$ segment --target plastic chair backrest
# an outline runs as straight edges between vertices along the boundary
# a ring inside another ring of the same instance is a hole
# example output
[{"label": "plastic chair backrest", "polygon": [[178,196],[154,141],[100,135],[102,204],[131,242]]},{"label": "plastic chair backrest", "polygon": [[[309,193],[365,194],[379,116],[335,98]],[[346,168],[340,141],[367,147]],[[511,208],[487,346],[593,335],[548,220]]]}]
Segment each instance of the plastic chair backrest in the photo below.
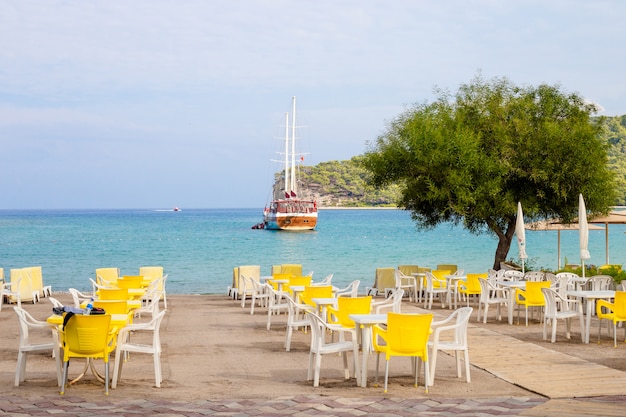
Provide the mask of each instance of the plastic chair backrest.
[{"label": "plastic chair backrest", "polygon": [[329,309],[329,311],[333,311],[333,315],[335,316],[336,322],[344,327],[352,327],[356,326],[353,320],[349,318],[349,314],[369,314],[371,309],[371,304],[372,296],[365,296],[363,297],[341,297],[337,299],[337,309]]},{"label": "plastic chair backrest", "polygon": [[312,277],[310,276],[291,276],[289,279],[289,286],[308,286],[310,285],[312,281]]},{"label": "plastic chair backrest", "polygon": [[541,288],[550,288],[550,282],[546,281],[530,281],[526,283],[526,288],[524,296],[526,303],[534,305],[545,305],[545,299]]},{"label": "plastic chair backrest", "polygon": [[31,280],[32,291],[37,291],[41,295],[43,295],[43,285],[42,266],[35,266],[23,268],[29,276]]},{"label": "plastic chair backrest", "polygon": [[543,281],[545,276],[544,272],[540,271],[529,271],[524,274],[524,280],[529,281]]},{"label": "plastic chair backrest", "polygon": [[[11,288],[11,292],[19,294],[21,302],[33,300],[33,289],[30,276],[25,269],[20,268],[20,269],[10,269]],[[17,302],[17,297],[11,294],[10,298],[11,302]]]},{"label": "plastic chair backrest", "polygon": [[312,306],[315,306],[315,303],[311,300],[314,298],[331,298],[333,293],[333,289],[331,285],[326,286],[305,286],[304,292],[300,294],[300,301],[305,304]]},{"label": "plastic chair backrest", "polygon": [[244,289],[240,287],[240,276],[244,275],[249,278],[257,280],[260,280],[260,265],[245,265],[243,266],[239,266],[234,273],[237,276],[234,276],[234,283],[233,281],[234,288],[237,288],[240,296]]},{"label": "plastic chair backrest", "polygon": [[98,268],[95,270],[96,274],[96,282],[102,285],[105,284],[112,284],[116,283],[119,276],[119,268],[108,267],[106,268]]},{"label": "plastic chair backrest", "polygon": [[436,268],[438,270],[449,270],[449,273],[446,275],[449,275],[454,273],[457,271],[458,267],[456,264],[438,264]]},{"label": "plastic chair backrest", "polygon": [[98,300],[128,300],[129,296],[128,295],[128,288],[101,288],[98,292]]},{"label": "plastic chair backrest", "polygon": [[117,288],[136,289],[140,289],[142,285],[144,278],[143,276],[124,276],[117,279]]},{"label": "plastic chair backrest", "polygon": [[93,300],[93,306],[99,308],[103,308],[108,315],[113,314],[128,314],[128,308],[127,301],[119,300]]},{"label": "plastic chair backrest", "polygon": [[440,280],[444,280],[445,282],[447,274],[448,275],[450,275],[454,272],[450,269],[441,269],[437,268],[439,269],[433,270],[431,271],[432,275],[436,278]]},{"label": "plastic chair backrest", "polygon": [[300,264],[282,264],[281,267],[281,273],[284,273],[289,274],[295,276],[302,276],[302,265]]},{"label": "plastic chair backrest", "polygon": [[479,280],[479,278],[487,279],[487,274],[470,273],[466,275],[466,280],[464,284],[465,291],[474,293],[478,294],[481,293],[481,286]]},{"label": "plastic chair backrest", "polygon": [[64,353],[64,362],[68,361],[70,357],[101,357],[108,361],[108,353],[113,349],[108,346],[109,331],[111,315],[81,315],[77,314],[70,319],[65,326],[63,331]]},{"label": "plastic chair backrest", "polygon": [[621,319],[626,319],[626,292],[622,291],[616,291],[614,300],[613,304],[614,304],[613,312],[614,312],[616,318]]},{"label": "plastic chair backrest", "polygon": [[555,317],[558,310],[557,295],[556,291],[550,288],[541,288],[542,293],[545,299],[545,313],[546,317]]},{"label": "plastic chair backrest", "polygon": [[146,279],[152,281],[156,279],[164,277],[163,276],[163,272],[164,270],[162,266],[145,266],[139,268],[139,276],[143,276],[145,280]]},{"label": "plastic chair backrest", "polygon": [[376,268],[375,277],[375,281],[374,288],[383,291],[388,288],[395,288],[396,284],[395,277],[395,268],[389,267],[384,268]]},{"label": "plastic chair backrest", "polygon": [[427,347],[433,315],[431,314],[414,314],[392,313],[388,313],[386,342],[388,347],[386,353],[387,359],[391,356],[420,356],[427,359]]},{"label": "plastic chair backrest", "polygon": [[589,278],[589,281],[591,285],[591,290],[597,291],[608,290],[613,279],[612,276],[606,275],[596,275]]},{"label": "plastic chair backrest", "polygon": [[417,265],[399,265],[397,269],[403,273],[403,274],[408,276],[412,276],[413,273],[417,273],[421,271],[419,271],[419,266]]}]

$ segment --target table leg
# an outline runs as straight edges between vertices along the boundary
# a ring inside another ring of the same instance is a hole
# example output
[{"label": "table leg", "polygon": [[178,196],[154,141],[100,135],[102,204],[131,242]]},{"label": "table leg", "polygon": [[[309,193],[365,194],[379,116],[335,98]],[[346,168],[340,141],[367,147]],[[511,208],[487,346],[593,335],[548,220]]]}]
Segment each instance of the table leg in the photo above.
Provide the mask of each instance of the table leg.
[{"label": "table leg", "polygon": [[513,308],[515,301],[515,293],[514,288],[510,288],[509,291],[509,302],[507,308],[508,306],[508,321],[511,326],[513,323]]},{"label": "table leg", "polygon": [[363,325],[361,330],[362,334],[361,344],[362,342],[362,355],[361,374],[360,376],[361,380],[359,385],[362,387],[367,387],[368,355],[369,357],[370,350],[371,330],[371,326],[367,325]]},{"label": "table leg", "polygon": [[587,301],[587,314],[585,326],[585,342],[587,345],[590,341],[590,327],[591,317],[593,309],[594,301],[592,298],[588,298]]}]

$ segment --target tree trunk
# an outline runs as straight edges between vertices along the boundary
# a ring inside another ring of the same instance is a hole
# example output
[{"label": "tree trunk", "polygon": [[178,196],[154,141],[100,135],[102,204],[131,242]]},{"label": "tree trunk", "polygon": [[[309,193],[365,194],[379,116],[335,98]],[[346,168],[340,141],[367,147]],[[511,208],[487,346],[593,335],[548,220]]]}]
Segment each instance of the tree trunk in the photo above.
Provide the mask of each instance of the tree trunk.
[{"label": "tree trunk", "polygon": [[496,250],[493,269],[497,270],[501,269],[500,264],[501,262],[505,262],[512,242],[515,231],[515,222],[511,220],[508,224],[505,232],[497,228],[492,228],[498,237],[498,245]]}]

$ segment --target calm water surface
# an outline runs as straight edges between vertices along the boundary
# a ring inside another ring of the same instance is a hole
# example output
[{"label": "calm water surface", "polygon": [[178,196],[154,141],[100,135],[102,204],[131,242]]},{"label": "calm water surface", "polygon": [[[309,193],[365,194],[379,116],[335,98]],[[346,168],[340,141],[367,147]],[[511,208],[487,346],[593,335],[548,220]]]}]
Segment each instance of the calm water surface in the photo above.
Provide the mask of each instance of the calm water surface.
[{"label": "calm water surface", "polygon": [[[168,274],[168,293],[224,293],[232,278],[232,268],[237,265],[260,264],[263,274],[269,274],[271,264],[288,263],[302,263],[305,271],[314,271],[317,279],[334,272],[334,283],[341,285],[360,278],[362,287],[372,285],[376,267],[395,267],[401,263],[434,266],[438,263],[455,263],[468,272],[483,272],[492,266],[497,241],[489,236],[473,236],[462,228],[443,225],[432,231],[419,233],[407,212],[399,210],[320,210],[317,230],[309,232],[281,232],[250,229],[263,218],[261,209],[197,209],[178,212],[147,210],[108,210],[0,211],[0,264],[8,277],[9,269],[39,265],[43,266],[44,282],[56,291],[69,288],[90,289],[89,277],[93,278],[95,267],[119,267],[124,275],[137,274],[139,266],[162,265]],[[555,269],[557,264],[557,232],[526,232],[527,250],[533,265]],[[626,243],[625,225],[610,225],[610,262],[624,264]],[[561,232],[561,262],[578,263],[578,231]],[[589,241],[591,255],[590,264],[605,264],[605,231],[591,231]],[[517,247],[514,243],[507,258],[517,258]]]}]

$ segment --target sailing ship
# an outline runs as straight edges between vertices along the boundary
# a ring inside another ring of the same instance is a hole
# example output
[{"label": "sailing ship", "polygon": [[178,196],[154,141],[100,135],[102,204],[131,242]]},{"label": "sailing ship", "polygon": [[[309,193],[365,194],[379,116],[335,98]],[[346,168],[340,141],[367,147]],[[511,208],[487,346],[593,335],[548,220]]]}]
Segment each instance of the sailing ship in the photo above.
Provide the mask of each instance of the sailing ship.
[{"label": "sailing ship", "polygon": [[[296,140],[296,97],[292,97],[291,126],[289,123],[290,113],[285,113],[285,140],[284,157],[284,173],[282,181],[276,181],[273,186],[272,199],[269,205],[264,208],[264,219],[263,223],[254,227],[275,230],[288,230],[292,231],[313,230],[317,224],[318,213],[317,204],[314,199],[299,197],[296,163],[297,157],[295,144]],[[303,160],[302,156],[299,160]]]}]

